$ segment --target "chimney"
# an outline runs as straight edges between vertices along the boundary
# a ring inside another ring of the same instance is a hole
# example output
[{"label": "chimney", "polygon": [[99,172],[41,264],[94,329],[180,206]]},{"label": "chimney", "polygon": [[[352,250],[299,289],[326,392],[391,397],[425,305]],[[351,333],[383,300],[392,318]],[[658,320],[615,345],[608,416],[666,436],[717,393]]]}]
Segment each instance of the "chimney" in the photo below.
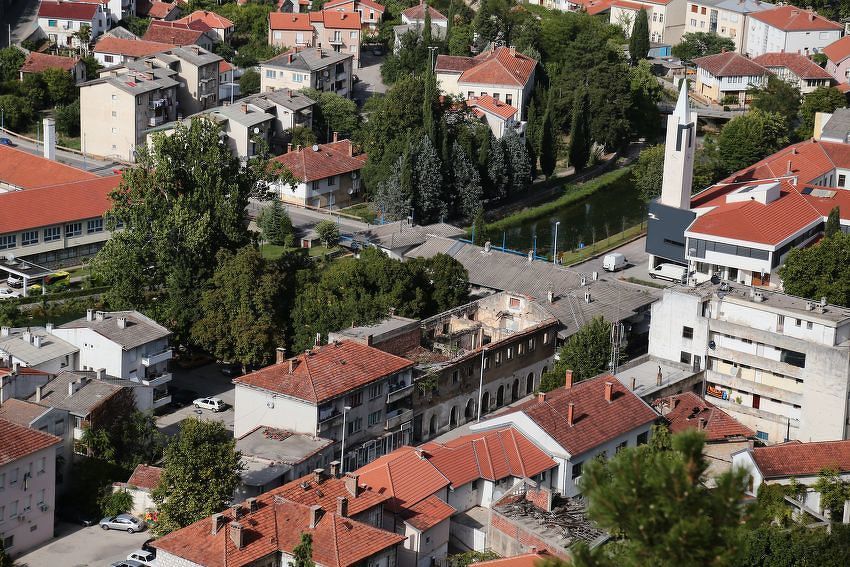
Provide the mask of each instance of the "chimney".
[{"label": "chimney", "polygon": [[662,384],[662,377],[663,379],[661,366],[658,366],[658,369],[656,379],[656,385],[659,386]]},{"label": "chimney", "polygon": [[70,382],[68,385],[68,397],[72,397],[76,390],[75,386],[77,382]]},{"label": "chimney", "polygon": [[44,157],[49,160],[55,160],[56,145],[55,122],[54,118],[44,118],[43,123],[44,146],[43,151]]},{"label": "chimney", "polygon": [[299,143],[296,147],[296,151],[300,152],[302,149],[302,145],[300,144]]},{"label": "chimney", "polygon": [[118,328],[121,329],[125,329],[127,325],[127,318],[125,317],[118,317],[116,320]]},{"label": "chimney", "polygon": [[104,319],[105,315],[103,311],[96,311],[95,313],[95,317],[96,321],[102,322]]},{"label": "chimney", "polygon": [[22,339],[24,342],[31,343],[32,341],[32,334],[28,327],[28,329],[22,333]]},{"label": "chimney", "polygon": [[256,512],[258,509],[258,502],[256,498],[252,497],[246,499],[246,503],[248,507],[248,511],[249,513]]},{"label": "chimney", "polygon": [[359,475],[352,473],[345,473],[344,482],[347,490],[349,494],[353,497],[358,497],[361,489],[358,482],[359,480]]},{"label": "chimney", "polygon": [[342,495],[337,498],[337,515],[341,517],[348,517],[348,499]]},{"label": "chimney", "polygon": [[613,383],[611,382],[606,382],[605,385],[605,399],[607,402],[611,402],[613,398]]},{"label": "chimney", "polygon": [[294,55],[293,53],[289,53],[288,56],[288,63],[292,63]]},{"label": "chimney", "polygon": [[321,468],[313,469],[314,481],[317,485],[322,483],[323,479],[324,471],[325,470]]},{"label": "chimney", "polygon": [[277,347],[276,350],[276,364],[281,364],[285,362],[286,360],[286,349],[283,347]]},{"label": "chimney", "polygon": [[35,402],[37,403],[41,401],[43,396],[43,386],[39,384],[36,388],[35,397]]},{"label": "chimney", "polygon": [[538,404],[546,401],[546,392],[538,392],[537,397]]},{"label": "chimney", "polygon": [[320,45],[317,45],[316,48],[316,52],[319,58],[323,57],[322,56],[322,50]]},{"label": "chimney", "polygon": [[2,326],[1,328],[0,326],[0,337],[8,337],[10,333],[10,327],[6,326]]},{"label": "chimney", "polygon": [[786,172],[787,174],[791,174],[792,172],[792,160],[788,159],[790,160],[787,160],[787,167]]},{"label": "chimney", "polygon": [[242,113],[247,114],[248,112],[248,105],[244,103],[242,104],[241,105],[241,109]]},{"label": "chimney", "polygon": [[815,13],[811,11],[810,11],[808,15],[809,21],[814,21],[815,17]]},{"label": "chimney", "polygon": [[97,380],[103,380],[105,377],[105,368],[101,368],[96,370],[96,376]]},{"label": "chimney", "polygon": [[330,474],[332,478],[339,478],[340,474],[340,461],[335,460],[330,463]]},{"label": "chimney", "polygon": [[90,322],[93,321],[94,314],[94,310],[92,309],[87,309],[86,314],[86,320]]},{"label": "chimney", "polygon": [[573,386],[573,371],[569,369],[565,371],[565,386],[564,384],[565,389],[571,389]]},{"label": "chimney", "polygon": [[573,402],[569,402],[567,410],[567,425],[571,427],[574,423],[574,409],[575,405]]},{"label": "chimney", "polygon": [[634,377],[632,377],[631,382],[631,389],[633,392],[636,388],[636,378]]},{"label": "chimney", "polygon": [[703,430],[705,429],[706,425],[706,419],[701,417],[698,420],[698,429]]},{"label": "chimney", "polygon": [[197,56],[198,55],[200,54],[200,47],[196,45],[192,45],[191,48]]},{"label": "chimney", "polygon": [[315,346],[321,346],[321,337],[322,337],[321,333],[316,333],[315,342]]},{"label": "chimney", "polygon": [[310,522],[309,529],[315,529],[318,523],[321,519],[324,513],[322,507],[318,505],[314,505],[310,507]]},{"label": "chimney", "polygon": [[333,141],[334,143],[338,142],[338,133],[339,132],[335,131],[333,133]]},{"label": "chimney", "polygon": [[289,374],[292,374],[294,370],[296,362],[294,359],[289,359]]},{"label": "chimney", "polygon": [[45,329],[47,333],[51,333],[52,334],[54,328],[54,324],[51,322],[47,322],[45,326]]},{"label": "chimney", "polygon": [[12,374],[18,374],[20,366],[20,363],[16,361],[12,363]]},{"label": "chimney", "polygon": [[290,143],[288,143],[287,146],[287,153],[291,153],[292,151],[293,145]]},{"label": "chimney", "polygon": [[40,348],[41,347],[42,337],[39,335],[34,335],[33,338],[33,344],[36,348]]},{"label": "chimney", "polygon": [[230,506],[233,513],[234,519],[238,519],[242,517],[243,516],[243,512],[242,507],[240,504],[234,504]]},{"label": "chimney", "polygon": [[225,524],[225,519],[224,515],[220,513],[216,513],[211,516],[211,535],[216,535],[219,531]]},{"label": "chimney", "polygon": [[[553,303],[554,299],[554,293],[551,289],[547,293],[547,299],[550,304]],[[533,255],[529,254],[529,261],[532,261],[532,256]]]},{"label": "chimney", "polygon": [[515,56],[516,54],[516,50],[515,46],[510,46],[510,54],[511,56]]},{"label": "chimney", "polygon": [[241,549],[244,545],[244,540],[243,527],[241,523],[234,521],[230,523],[229,533],[231,540],[237,549]]},{"label": "chimney", "polygon": [[354,155],[354,148],[353,143],[349,142],[348,148],[349,152],[349,157],[353,157]]}]

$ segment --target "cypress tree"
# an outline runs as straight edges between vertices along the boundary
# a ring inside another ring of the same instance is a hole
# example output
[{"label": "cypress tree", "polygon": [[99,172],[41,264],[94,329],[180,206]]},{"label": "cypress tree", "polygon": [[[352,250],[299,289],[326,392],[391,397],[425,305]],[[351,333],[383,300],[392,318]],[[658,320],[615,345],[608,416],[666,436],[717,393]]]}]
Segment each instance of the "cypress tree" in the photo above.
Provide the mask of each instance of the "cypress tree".
[{"label": "cypress tree", "polygon": [[830,237],[840,232],[840,212],[839,207],[835,206],[830,212],[826,223],[825,230],[825,237]]},{"label": "cypress tree", "polygon": [[526,132],[525,137],[531,170],[531,174],[532,178],[536,178],[537,174],[538,140],[537,115],[537,105],[533,99],[529,106],[527,118]]},{"label": "cypress tree", "polygon": [[453,22],[455,14],[455,10],[454,1],[450,0],[448,13],[447,16],[447,26],[445,34],[445,43],[443,51],[444,53],[448,53],[448,47],[450,44],[451,35],[453,28]]},{"label": "cypress tree", "polygon": [[540,136],[540,167],[545,176],[549,177],[554,173],[556,162],[556,143],[552,114],[551,93],[547,93],[547,105],[544,113]]},{"label": "cypress tree", "polygon": [[578,171],[584,169],[589,161],[592,144],[589,119],[589,108],[588,93],[586,88],[582,87],[576,91],[573,106],[571,137],[571,141],[569,151],[569,156],[570,164]]},{"label": "cypress tree", "polygon": [[634,23],[631,36],[629,40],[629,48],[631,63],[634,66],[639,61],[647,57],[650,46],[649,35],[648,16],[645,9],[639,10]]},{"label": "cypress tree", "polygon": [[[423,44],[426,48],[430,46],[432,42],[432,35],[431,22],[430,9],[427,2],[423,4],[424,10],[424,20],[422,34],[423,40]],[[429,52],[429,68],[430,66],[430,54]]]}]

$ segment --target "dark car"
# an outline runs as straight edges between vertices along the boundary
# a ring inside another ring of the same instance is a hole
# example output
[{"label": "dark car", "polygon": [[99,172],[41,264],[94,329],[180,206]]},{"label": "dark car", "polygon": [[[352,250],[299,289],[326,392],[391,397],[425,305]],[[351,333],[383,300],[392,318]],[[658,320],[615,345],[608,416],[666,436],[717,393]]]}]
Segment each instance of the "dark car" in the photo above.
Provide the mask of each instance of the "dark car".
[{"label": "dark car", "polygon": [[12,147],[16,147],[16,145],[12,140],[7,137],[0,137],[0,145],[3,145]]},{"label": "dark car", "polygon": [[193,401],[200,396],[197,392],[190,390],[177,388],[173,388],[170,390],[171,396],[171,404],[179,408],[192,405]]}]

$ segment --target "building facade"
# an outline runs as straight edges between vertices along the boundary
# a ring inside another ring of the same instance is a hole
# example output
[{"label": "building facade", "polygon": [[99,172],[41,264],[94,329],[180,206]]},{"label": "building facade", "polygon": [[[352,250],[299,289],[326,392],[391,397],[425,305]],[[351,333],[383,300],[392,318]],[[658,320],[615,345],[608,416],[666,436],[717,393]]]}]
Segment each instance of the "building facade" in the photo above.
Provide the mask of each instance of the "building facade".
[{"label": "building facade", "polygon": [[261,92],[269,92],[286,89],[297,91],[306,88],[312,88],[325,92],[333,92],[341,96],[350,98],[353,94],[352,87],[353,58],[351,54],[339,53],[319,47],[300,50],[294,49],[260,63]]},{"label": "building facade", "polygon": [[750,14],[745,51],[750,57],[756,57],[766,53],[797,53],[809,56],[820,52],[827,46],[841,38],[843,31],[843,25],[827,19],[810,10],[804,10],[791,5],[784,5],[768,10]]},{"label": "building facade", "polygon": [[735,51],[741,53],[745,52],[747,32],[749,27],[749,18],[751,14],[771,9],[775,5],[759,0],[692,0],[687,3],[684,33],[714,33],[720,36],[733,40],[735,44]]},{"label": "building facade", "polygon": [[735,52],[726,52],[694,59],[693,64],[697,67],[695,91],[713,103],[717,104],[745,106],[749,104],[751,89],[765,86],[770,72],[763,66]]},{"label": "building facade", "polygon": [[[92,2],[67,2],[46,0],[39,3],[38,16],[38,26],[51,42],[59,46],[77,48],[94,40],[108,29],[110,20],[109,15],[104,4]],[[88,35],[88,41],[83,40]]]},{"label": "building facade", "polygon": [[819,88],[830,86],[836,81],[829,72],[804,55],[793,53],[767,53],[753,59],[754,62],[766,68],[777,77],[799,90],[802,96],[810,93]]}]

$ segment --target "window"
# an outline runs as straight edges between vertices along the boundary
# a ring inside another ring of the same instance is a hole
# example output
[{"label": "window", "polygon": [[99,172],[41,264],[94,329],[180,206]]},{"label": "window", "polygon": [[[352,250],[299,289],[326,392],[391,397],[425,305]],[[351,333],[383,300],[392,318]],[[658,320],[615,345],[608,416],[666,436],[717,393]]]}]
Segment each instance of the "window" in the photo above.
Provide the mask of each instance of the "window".
[{"label": "window", "polygon": [[769,433],[762,431],[757,431],[756,437],[761,440],[764,441],[768,441],[769,437]]},{"label": "window", "polygon": [[691,354],[687,352],[683,351],[680,354],[680,362],[684,363],[685,364],[691,364]]},{"label": "window", "polygon": [[362,428],[362,418],[358,417],[358,418],[351,420],[347,425],[347,433],[350,435],[360,431]]},{"label": "window", "polygon": [[780,349],[780,361],[800,368],[804,368],[805,366],[806,357],[805,353],[798,352],[785,349]]},{"label": "window", "polygon": [[[9,535],[11,536],[4,537],[3,540],[3,545],[5,550],[8,550],[13,547],[14,543],[14,535]],[[10,517],[12,517],[11,514]]]},{"label": "window", "polygon": [[615,452],[618,453],[622,450],[626,448],[628,444],[627,441],[625,441],[617,445]]},{"label": "window", "polygon": [[452,384],[457,384],[459,380],[459,372],[458,370],[454,370],[452,374]]},{"label": "window", "polygon": [[9,484],[12,485],[17,484],[18,480],[18,476],[19,470],[17,467],[11,471],[9,476],[10,480]]},{"label": "window", "polygon": [[72,223],[66,224],[65,229],[65,233],[66,237],[71,237],[78,236],[82,234],[82,225],[81,221],[76,223]]},{"label": "window", "polygon": [[524,343],[520,342],[517,346],[517,355],[519,356],[523,355],[525,351],[525,347]]},{"label": "window", "polygon": [[58,227],[51,227],[43,229],[43,240],[46,242],[58,240],[61,238],[61,228],[57,226]]},{"label": "window", "polygon": [[487,96],[488,94],[487,92],[483,91],[481,91],[480,94],[480,96]]},{"label": "window", "polygon": [[657,22],[658,20],[658,15],[657,13],[653,13],[653,22]]},{"label": "window", "polygon": [[692,27],[696,27],[696,19],[692,19],[691,18],[690,23]]},{"label": "window", "polygon": [[637,437],[637,444],[638,446],[642,445],[647,444],[648,440],[648,432],[641,432]]},{"label": "window", "polygon": [[[119,130],[118,129],[117,127],[112,127],[111,130],[112,134],[117,134]],[[138,99],[138,104],[141,104],[141,99]]]},{"label": "window", "polygon": [[807,330],[812,330],[813,328],[813,323],[810,321],[808,321],[807,324]]},{"label": "window", "polygon": [[112,55],[106,55],[105,54],[104,59],[106,63],[110,63],[113,62],[114,58]]},{"label": "window", "polygon": [[527,342],[528,347],[528,351],[530,352],[534,350],[536,345],[536,341],[534,337],[528,339],[528,344]]},{"label": "window", "polygon": [[57,20],[49,19],[48,22],[48,26],[51,27],[57,27]]},{"label": "window", "polygon": [[46,491],[44,488],[39,491],[39,495],[38,504],[41,505],[45,503],[45,499]]},{"label": "window", "polygon": [[0,522],[3,522],[5,519],[5,506],[0,506]]},{"label": "window", "polygon": [[844,187],[846,183],[846,175],[844,174],[839,174],[838,177],[838,185],[842,187]]},{"label": "window", "polygon": [[55,421],[54,426],[54,435],[59,436],[64,435],[65,431],[65,424],[64,419],[60,419]]},{"label": "window", "polygon": [[664,14],[663,13],[659,13],[659,23],[661,23],[663,22],[663,18]]},{"label": "window", "polygon": [[493,95],[494,100],[499,101],[500,99],[500,93],[493,93],[492,97]]},{"label": "window", "polygon": [[801,325],[801,319],[795,319],[795,325],[796,327],[800,327]]},{"label": "window", "polygon": [[692,339],[693,337],[693,328],[687,326],[683,326],[682,335],[683,338],[688,339]]},{"label": "window", "polygon": [[297,73],[293,73],[292,78],[294,82],[299,83],[303,83],[303,81],[304,75]]},{"label": "window", "polygon": [[582,474],[582,470],[583,462],[579,462],[572,465],[572,478],[575,479],[581,476]]},{"label": "window", "polygon": [[510,360],[513,358],[513,347],[509,347],[506,352],[507,352],[507,359]]},{"label": "window", "polygon": [[472,487],[471,488],[473,491],[478,489],[479,487],[479,479],[475,479],[472,483]]},{"label": "window", "polygon": [[691,12],[694,13],[698,13],[698,7],[695,5],[691,5]]},{"label": "window", "polygon": [[509,300],[509,308],[512,309],[520,309],[520,299],[512,297]]},{"label": "window", "polygon": [[274,70],[267,69],[266,72],[266,78],[272,79],[276,78],[276,71]]},{"label": "window", "polygon": [[40,474],[46,472],[46,457],[41,457],[39,461],[37,472]]},{"label": "window", "polygon": [[354,40],[357,39],[357,32],[355,31],[351,31],[350,34],[350,39]]},{"label": "window", "polygon": [[15,248],[17,245],[17,235],[13,234],[9,235],[0,236],[0,249],[4,249]]},{"label": "window", "polygon": [[490,368],[490,358],[492,357],[486,356],[484,358],[484,369],[486,370]]},{"label": "window", "polygon": [[17,516],[18,508],[18,501],[16,500],[9,504],[9,519],[13,518]]},{"label": "window", "polygon": [[549,340],[549,333],[547,332],[543,334],[543,344],[548,344]]},{"label": "window", "polygon": [[6,477],[5,473],[0,473],[0,491],[5,490],[5,477]]},{"label": "window", "polygon": [[509,105],[512,105],[512,95],[510,94],[506,94],[505,97],[505,103]]},{"label": "window", "polygon": [[373,426],[381,422],[382,414],[382,410],[378,410],[369,414],[368,419],[368,425]]},{"label": "window", "polygon": [[369,391],[369,400],[374,399],[380,397],[383,392],[383,383],[377,383],[370,386]]},{"label": "window", "polygon": [[349,407],[354,407],[358,406],[362,404],[363,392],[359,390],[358,392],[351,394],[346,398],[347,402],[346,405],[351,406]]},{"label": "window", "polygon": [[495,357],[495,361],[496,365],[497,365],[501,364],[502,358],[502,353],[500,352],[496,352]]},{"label": "window", "polygon": [[331,187],[336,185],[336,177],[335,175],[327,178],[327,186]]},{"label": "window", "polygon": [[87,221],[87,233],[89,234],[103,232],[103,218],[94,219]]},{"label": "window", "polygon": [[467,94],[467,99],[470,99],[474,97],[474,91],[468,91]]}]

